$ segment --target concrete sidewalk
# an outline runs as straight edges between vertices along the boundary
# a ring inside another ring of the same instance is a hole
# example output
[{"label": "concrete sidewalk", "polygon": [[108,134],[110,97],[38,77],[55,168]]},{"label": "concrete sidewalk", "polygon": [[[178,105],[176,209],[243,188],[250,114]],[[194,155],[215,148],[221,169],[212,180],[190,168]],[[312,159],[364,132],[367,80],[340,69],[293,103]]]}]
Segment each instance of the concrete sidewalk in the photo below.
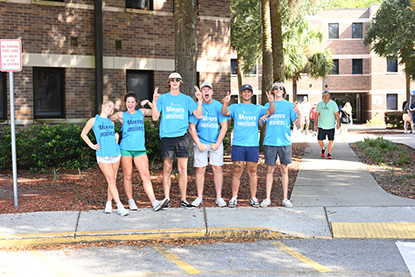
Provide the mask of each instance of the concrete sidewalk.
[{"label": "concrete sidewalk", "polygon": [[[295,208],[276,207],[260,208],[244,207],[232,208],[196,208],[192,210],[177,208],[156,212],[150,209],[141,209],[137,212],[131,212],[127,217],[120,217],[115,212],[109,215],[104,214],[103,210],[93,211],[44,212],[0,215],[0,248],[14,246],[45,245],[80,242],[90,242],[110,240],[140,240],[182,238],[221,238],[225,237],[284,238],[388,238],[415,239],[415,200],[394,196],[383,191],[353,152],[348,143],[362,139],[362,135],[348,135],[344,142],[336,140],[333,152],[333,160],[320,158],[320,150],[315,137],[300,135],[293,138],[293,142],[308,142],[291,198]],[[400,143],[410,144],[415,139],[415,135],[398,133],[384,137]]]}]

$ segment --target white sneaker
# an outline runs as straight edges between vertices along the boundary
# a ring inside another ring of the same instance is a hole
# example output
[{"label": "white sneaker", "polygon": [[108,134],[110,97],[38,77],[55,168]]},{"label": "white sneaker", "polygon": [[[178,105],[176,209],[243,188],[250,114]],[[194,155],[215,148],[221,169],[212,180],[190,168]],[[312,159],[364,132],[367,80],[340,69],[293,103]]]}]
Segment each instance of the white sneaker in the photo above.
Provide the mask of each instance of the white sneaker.
[{"label": "white sneaker", "polygon": [[250,199],[250,205],[254,207],[259,207],[259,203],[257,198],[255,197],[254,197]]},{"label": "white sneaker", "polygon": [[228,205],[228,207],[233,208],[235,208],[237,204],[237,199],[236,197],[232,197],[229,202]]},{"label": "white sneaker", "polygon": [[156,211],[160,210],[169,200],[166,198],[165,197],[162,201],[156,200],[152,202],[153,210]]},{"label": "white sneaker", "polygon": [[283,205],[288,208],[294,207],[293,206],[293,205],[289,199],[286,199],[282,201],[282,205]]},{"label": "white sneaker", "polygon": [[105,213],[108,214],[112,213],[112,201],[107,201],[106,204],[105,209]]},{"label": "white sneaker", "polygon": [[137,211],[138,209],[138,208],[134,200],[133,199],[129,199],[131,200],[128,200],[129,208],[131,211]]},{"label": "white sneaker", "polygon": [[223,198],[217,198],[215,201],[215,202],[219,207],[223,207],[226,206],[226,203]]},{"label": "white sneaker", "polygon": [[200,198],[196,198],[191,204],[196,207],[197,207],[204,201]]},{"label": "white sneaker", "polygon": [[125,209],[124,205],[120,202],[118,203],[117,204],[117,213],[122,216],[125,216],[129,214],[128,210]]},{"label": "white sneaker", "polygon": [[264,207],[262,208],[267,207],[270,205],[271,205],[271,201],[267,199],[265,199],[261,202],[260,207]]},{"label": "white sneaker", "polygon": [[[414,131],[411,132],[414,133],[415,133],[415,129]],[[410,131],[407,132],[410,133]]]}]

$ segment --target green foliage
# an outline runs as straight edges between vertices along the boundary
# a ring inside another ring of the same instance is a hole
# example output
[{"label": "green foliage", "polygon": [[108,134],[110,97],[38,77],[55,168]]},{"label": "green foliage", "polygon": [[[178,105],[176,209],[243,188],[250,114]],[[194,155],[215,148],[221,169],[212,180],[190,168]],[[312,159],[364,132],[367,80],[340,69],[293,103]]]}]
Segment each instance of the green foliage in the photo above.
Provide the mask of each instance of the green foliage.
[{"label": "green foliage", "polygon": [[374,52],[379,55],[385,57],[399,58],[401,64],[405,64],[405,73],[413,79],[415,80],[415,51],[414,47],[415,39],[414,32],[415,34],[415,13],[412,9],[413,6],[410,0],[385,0],[380,6],[368,28],[364,42],[365,45],[371,45]]},{"label": "green foliage", "polygon": [[402,115],[404,114],[400,111],[395,111],[397,112],[385,112],[384,117],[385,123],[388,127],[389,128],[393,128],[402,129],[403,127],[403,120]]},{"label": "green foliage", "polygon": [[369,8],[372,3],[381,3],[384,1],[382,0],[329,0],[331,1],[326,1],[324,5],[323,4],[323,9],[342,9],[361,8]]},{"label": "green foliage", "polygon": [[392,163],[396,165],[411,164],[411,157],[407,153],[404,148],[397,145],[391,141],[385,139],[381,136],[374,139],[366,137],[363,141],[356,142],[356,145],[363,150],[363,153],[368,156],[372,159],[376,161],[379,165],[384,166],[385,162],[385,157],[389,157],[392,158]]},{"label": "green foliage", "polygon": [[161,154],[161,146],[159,132],[160,119],[156,122],[148,120],[145,120],[145,134],[147,154],[149,161],[162,160]]}]

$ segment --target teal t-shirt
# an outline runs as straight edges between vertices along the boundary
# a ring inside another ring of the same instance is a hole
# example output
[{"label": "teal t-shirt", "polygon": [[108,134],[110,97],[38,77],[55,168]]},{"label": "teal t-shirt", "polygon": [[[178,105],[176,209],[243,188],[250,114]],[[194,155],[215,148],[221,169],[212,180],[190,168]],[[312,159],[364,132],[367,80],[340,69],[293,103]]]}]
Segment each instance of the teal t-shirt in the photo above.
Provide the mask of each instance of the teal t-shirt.
[{"label": "teal t-shirt", "polygon": [[197,119],[192,113],[189,118],[189,122],[196,124],[196,130],[201,143],[210,145],[211,144],[216,143],[220,132],[220,123],[227,121],[229,117],[224,116],[221,112],[222,106],[223,105],[219,102],[213,99],[213,103],[207,104],[203,103],[203,114],[201,119]]},{"label": "teal t-shirt", "polygon": [[193,112],[197,109],[197,105],[191,97],[187,95],[181,93],[175,97],[169,93],[164,94],[160,95],[157,101],[157,110],[161,112],[160,135],[160,139],[165,137],[169,138],[178,137],[182,136],[186,134],[189,126],[189,115],[194,113]]},{"label": "teal t-shirt", "polygon": [[326,129],[326,130],[330,129],[334,129],[336,125],[335,126],[336,120],[335,113],[339,111],[338,107],[335,101],[331,100],[326,104],[323,100],[317,104],[316,113],[319,113],[318,122],[318,128]]},{"label": "teal t-shirt", "polygon": [[233,145],[242,146],[259,146],[258,123],[259,118],[265,114],[268,108],[261,105],[247,104],[239,103],[241,104],[233,104],[228,107],[231,116],[234,120],[233,140],[232,143]]},{"label": "teal t-shirt", "polygon": [[120,144],[120,148],[124,150],[137,151],[146,151],[145,144],[145,137],[144,118],[143,114],[139,109],[135,113],[131,114],[127,112],[123,112],[123,124],[121,129],[123,132],[122,140]]},{"label": "teal t-shirt", "polygon": [[[266,124],[266,134],[264,140],[264,145],[275,146],[286,146],[291,145],[291,122],[294,122],[297,118],[297,114],[293,109],[294,104],[285,100],[280,101],[274,101],[275,109],[275,113],[270,116]],[[265,107],[269,108],[269,103],[265,103]]]},{"label": "teal t-shirt", "polygon": [[115,131],[113,122],[107,118],[103,118],[98,115],[96,115],[94,124],[92,128],[97,142],[101,146],[100,150],[96,151],[96,156],[118,156],[120,153],[119,146],[116,142],[115,135]]}]

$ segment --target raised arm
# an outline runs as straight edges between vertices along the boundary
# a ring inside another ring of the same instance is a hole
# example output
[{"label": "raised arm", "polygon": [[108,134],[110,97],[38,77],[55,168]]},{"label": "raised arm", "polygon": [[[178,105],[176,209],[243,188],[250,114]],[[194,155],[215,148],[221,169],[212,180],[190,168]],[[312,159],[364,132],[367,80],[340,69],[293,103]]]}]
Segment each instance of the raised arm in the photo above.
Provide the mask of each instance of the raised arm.
[{"label": "raised arm", "polygon": [[160,111],[157,110],[157,99],[159,98],[160,94],[158,92],[159,87],[156,87],[154,92],[153,97],[152,114],[152,118],[155,122],[156,121],[158,120],[160,115]]},{"label": "raised arm", "polygon": [[150,101],[146,99],[146,100],[141,101],[141,103],[140,103],[142,107],[143,107],[147,104],[149,105],[151,109],[143,108],[140,108],[140,110],[143,114],[143,116],[152,116],[152,109],[153,105]]},{"label": "raised arm", "polygon": [[294,122],[295,126],[296,124],[297,129],[301,129],[302,125],[303,125],[301,113],[301,109],[299,104],[294,104],[293,106],[294,112],[298,113],[297,114],[297,118]]},{"label": "raised arm", "polygon": [[198,87],[196,86],[194,86],[195,90],[196,90],[195,95],[198,100],[197,105],[198,103],[198,107],[197,108],[193,113],[197,119],[201,119],[203,114],[203,108],[202,95]]},{"label": "raised arm", "polygon": [[123,112],[118,112],[116,113],[115,113],[109,116],[109,119],[113,122],[119,121],[122,125],[123,121],[122,122],[123,117]]},{"label": "raised arm", "polygon": [[267,96],[267,98],[269,102],[269,109],[267,110],[267,114],[270,115],[274,114],[275,112],[274,98],[272,93],[270,92],[265,92]]},{"label": "raised arm", "polygon": [[228,95],[224,97],[223,101],[223,105],[221,111],[222,115],[227,116],[231,115],[230,114],[230,112],[228,108],[231,97],[230,98],[230,93],[228,90],[227,94]]}]

